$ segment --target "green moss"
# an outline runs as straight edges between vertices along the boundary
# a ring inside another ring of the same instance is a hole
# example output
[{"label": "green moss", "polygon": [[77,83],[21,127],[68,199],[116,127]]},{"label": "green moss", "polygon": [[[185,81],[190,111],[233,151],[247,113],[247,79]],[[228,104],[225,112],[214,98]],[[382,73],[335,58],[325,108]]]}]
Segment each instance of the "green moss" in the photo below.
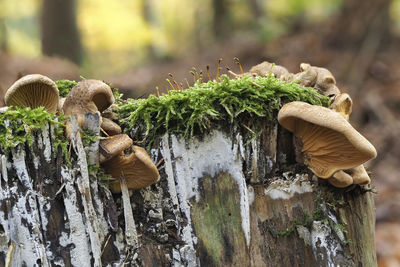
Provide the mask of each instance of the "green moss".
[{"label": "green moss", "polygon": [[295,220],[291,223],[293,224],[288,228],[285,229],[287,230],[280,232],[278,232],[278,235],[281,236],[288,236],[292,234],[296,230],[296,226],[298,225],[302,225],[304,224],[299,222]]},{"label": "green moss", "polygon": [[59,80],[55,82],[59,90],[59,93],[60,97],[66,97],[70,91],[75,85],[76,87],[77,82],[76,81],[66,80]]},{"label": "green moss", "polygon": [[214,80],[203,83],[197,82],[194,86],[184,90],[172,90],[161,96],[150,95],[147,99],[129,100],[119,105],[119,114],[126,130],[136,129],[142,125],[143,135],[150,142],[166,133],[175,134],[181,134],[186,137],[191,137],[211,128],[211,124],[226,121],[239,126],[247,127],[254,138],[254,133],[259,132],[257,120],[275,120],[277,112],[284,103],[295,101],[302,101],[317,105],[328,106],[329,99],[311,88],[306,88],[294,83],[287,83],[271,76],[254,78],[249,76],[232,80],[224,74],[218,81]]},{"label": "green moss", "polygon": [[59,146],[63,150],[67,160],[68,160],[67,154],[68,142],[64,136],[64,132],[65,124],[62,122],[65,120],[63,115],[57,116],[48,112],[42,107],[32,109],[25,107],[11,107],[6,111],[0,114],[0,148],[5,152],[10,151],[8,150],[22,144],[32,145],[33,140],[32,137],[34,132],[39,130],[48,125],[58,126],[55,128],[53,141],[54,151],[57,151]]},{"label": "green moss", "polygon": [[102,138],[91,130],[89,129],[83,129],[81,132],[81,136],[82,142],[84,146],[88,146],[98,140]]}]

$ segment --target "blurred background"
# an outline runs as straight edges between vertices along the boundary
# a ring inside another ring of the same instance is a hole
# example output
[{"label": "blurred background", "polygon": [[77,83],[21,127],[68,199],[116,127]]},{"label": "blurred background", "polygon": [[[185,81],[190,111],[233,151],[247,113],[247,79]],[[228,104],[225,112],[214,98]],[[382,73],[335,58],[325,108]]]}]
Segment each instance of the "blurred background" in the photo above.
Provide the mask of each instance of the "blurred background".
[{"label": "blurred background", "polygon": [[127,96],[138,97],[154,92],[157,85],[161,91],[166,91],[168,73],[172,73],[177,81],[194,80],[189,72],[193,67],[204,72],[208,64],[214,76],[218,59],[223,58],[221,66],[231,68],[236,74],[240,72],[233,59],[238,57],[245,70],[265,60],[287,67],[292,72],[298,72],[300,63],[304,62],[327,68],[334,74],[341,90],[350,94],[354,102],[352,124],[375,145],[379,156],[368,164],[374,185],[379,193],[375,194],[377,222],[376,242],[379,266],[400,266],[400,137],[400,0],[176,0],[8,0],[0,0],[0,102],[5,91],[17,78],[30,73],[42,73],[54,79],[69,79],[80,80],[80,77],[101,79],[114,84]]}]

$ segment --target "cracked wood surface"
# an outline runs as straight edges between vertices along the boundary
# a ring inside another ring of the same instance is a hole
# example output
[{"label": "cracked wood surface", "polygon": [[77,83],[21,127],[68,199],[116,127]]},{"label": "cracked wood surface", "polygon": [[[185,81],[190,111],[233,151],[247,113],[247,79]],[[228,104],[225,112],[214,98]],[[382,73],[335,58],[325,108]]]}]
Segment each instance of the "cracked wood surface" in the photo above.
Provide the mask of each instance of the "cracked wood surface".
[{"label": "cracked wood surface", "polygon": [[[360,266],[376,266],[374,239],[374,205],[371,192],[361,187],[337,189],[316,178],[302,164],[297,164],[291,134],[273,124],[265,124],[261,135],[247,145],[237,129],[215,129],[201,139],[183,140],[175,136],[166,135],[153,146],[150,154],[154,162],[165,161],[159,166],[160,180],[155,184],[142,190],[113,195],[98,182],[90,166],[97,163],[96,143],[84,147],[78,134],[74,135],[70,166],[65,163],[62,154],[52,150],[50,127],[34,134],[34,146],[20,146],[8,153],[1,150],[0,205],[0,266],[4,264],[10,240],[16,245],[11,260],[13,266],[101,266],[125,264],[129,266]],[[88,127],[98,133],[98,116],[86,115]]]}]

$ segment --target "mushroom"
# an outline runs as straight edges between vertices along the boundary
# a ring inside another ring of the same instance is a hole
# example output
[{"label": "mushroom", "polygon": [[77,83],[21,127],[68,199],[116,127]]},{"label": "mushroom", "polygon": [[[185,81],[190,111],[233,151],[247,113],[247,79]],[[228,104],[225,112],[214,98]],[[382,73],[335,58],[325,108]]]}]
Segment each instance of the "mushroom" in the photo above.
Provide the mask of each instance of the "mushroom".
[{"label": "mushroom", "polygon": [[339,188],[343,188],[353,184],[353,179],[351,175],[346,172],[342,170],[340,170],[333,174],[333,176],[328,179],[328,182],[334,186]]},{"label": "mushroom", "polygon": [[370,184],[371,180],[366,170],[365,169],[364,165],[360,165],[356,167],[348,170],[346,170],[346,172],[350,172],[351,177],[352,176],[354,185],[355,184],[364,185]]},{"label": "mushroom", "polygon": [[331,109],[337,112],[341,115],[348,121],[349,119],[349,117],[352,111],[352,107],[353,103],[351,98],[348,94],[344,93],[342,93],[337,96],[336,97],[333,103],[330,105],[330,109]]},{"label": "mushroom", "polygon": [[114,157],[121,154],[125,149],[127,149],[133,145],[133,142],[131,138],[126,134],[118,134],[109,138],[101,140],[99,146],[99,150],[100,154],[99,159],[100,164],[101,164]]},{"label": "mushroom", "polygon": [[107,135],[112,135],[110,136],[116,135],[121,133],[122,131],[121,127],[116,123],[109,119],[104,117],[102,117],[102,123],[100,127],[104,130]]},{"label": "mushroom", "polygon": [[49,78],[45,76],[38,74],[31,74],[23,77],[16,81],[7,91],[4,98],[5,102],[7,106],[12,106],[29,107],[33,109],[42,106],[46,108],[50,112],[55,113],[57,109],[59,98],[59,92],[57,87],[55,83]]},{"label": "mushroom", "polygon": [[[114,97],[111,89],[108,85],[101,81],[97,80],[84,80],[80,82],[75,86],[71,90],[67,96],[65,100],[62,108],[66,117],[74,114],[78,115],[78,123],[81,127],[86,113],[100,113],[109,107],[114,101]],[[71,131],[71,127],[70,123],[66,123],[66,136],[70,139]],[[102,123],[102,119],[100,115],[100,124]]]},{"label": "mushroom", "polygon": [[285,81],[289,79],[290,75],[289,71],[285,68],[285,67],[273,64],[266,61],[252,67],[249,72],[254,75],[265,77],[269,75],[271,73],[277,78]]},{"label": "mushroom", "polygon": [[293,80],[299,84],[306,87],[312,87],[315,85],[317,78],[318,74],[316,68],[311,68],[311,66],[310,65],[306,63],[302,63],[300,66],[300,68],[301,72],[294,75]]},{"label": "mushroom", "polygon": [[59,100],[58,107],[57,106],[57,111],[59,114],[62,110],[62,108],[66,98],[65,97],[61,97]]},{"label": "mushroom", "polygon": [[340,170],[345,170],[353,168],[376,156],[376,151],[372,144],[359,133],[339,114],[334,111],[324,107],[311,105],[303,102],[295,101],[284,105],[278,113],[278,122],[285,128],[294,133],[295,136],[301,140],[304,162],[319,178],[329,178],[336,172]]},{"label": "mushroom", "polygon": [[108,85],[101,81],[89,79],[90,80],[84,80],[80,82],[72,88],[70,92],[67,96],[64,103],[63,108],[65,115],[78,114],[94,113],[101,112],[108,108],[115,100],[111,89]]},{"label": "mushroom", "polygon": [[[349,115],[351,114],[352,110],[352,101],[351,97],[347,94],[345,93],[341,93],[336,97],[334,101],[329,108],[337,112],[342,116],[348,121],[349,119]],[[363,165],[358,166],[345,171],[349,175],[351,175],[354,184],[358,184],[363,185],[369,184],[371,180]]]},{"label": "mushroom", "polygon": [[301,63],[300,68],[301,72],[294,76],[294,80],[298,82],[301,85],[309,87],[313,87],[319,91],[322,94],[329,97],[333,97],[341,93],[340,92],[336,85],[336,82],[334,77],[330,71],[324,68],[311,66],[312,65],[305,63]]},{"label": "mushroom", "polygon": [[[106,173],[111,174],[114,178],[118,178],[122,174],[126,180],[128,189],[137,190],[148,186],[156,182],[159,176],[158,169],[152,161],[146,151],[142,148],[138,146],[132,145],[132,140],[128,141],[129,137],[125,134],[121,134],[105,140],[101,145],[102,151],[106,147],[108,155],[105,158],[103,152],[100,161]],[[113,193],[117,193],[121,192],[120,184],[111,184],[110,188]]]}]

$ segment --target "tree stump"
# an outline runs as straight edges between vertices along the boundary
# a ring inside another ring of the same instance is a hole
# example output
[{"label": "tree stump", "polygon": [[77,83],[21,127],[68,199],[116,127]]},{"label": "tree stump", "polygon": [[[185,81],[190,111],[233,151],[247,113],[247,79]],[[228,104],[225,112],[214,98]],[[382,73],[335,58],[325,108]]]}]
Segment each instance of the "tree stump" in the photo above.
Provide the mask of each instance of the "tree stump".
[{"label": "tree stump", "polygon": [[[1,266],[7,260],[14,266],[157,266],[376,266],[374,238],[375,215],[373,198],[368,188],[357,186],[338,190],[314,176],[305,166],[296,162],[292,135],[274,122],[265,122],[261,135],[246,144],[238,128],[229,124],[213,129],[202,137],[188,139],[166,134],[152,146],[150,154],[154,162],[158,163],[160,174],[159,182],[143,190],[113,195],[95,176],[98,162],[98,141],[83,145],[76,121],[72,118],[73,134],[70,165],[62,154],[52,148],[52,127],[46,127],[34,134],[33,146],[21,145],[8,152],[1,150],[0,219],[1,227],[0,250]],[[95,133],[99,132],[98,115],[86,114],[86,126]]]}]

